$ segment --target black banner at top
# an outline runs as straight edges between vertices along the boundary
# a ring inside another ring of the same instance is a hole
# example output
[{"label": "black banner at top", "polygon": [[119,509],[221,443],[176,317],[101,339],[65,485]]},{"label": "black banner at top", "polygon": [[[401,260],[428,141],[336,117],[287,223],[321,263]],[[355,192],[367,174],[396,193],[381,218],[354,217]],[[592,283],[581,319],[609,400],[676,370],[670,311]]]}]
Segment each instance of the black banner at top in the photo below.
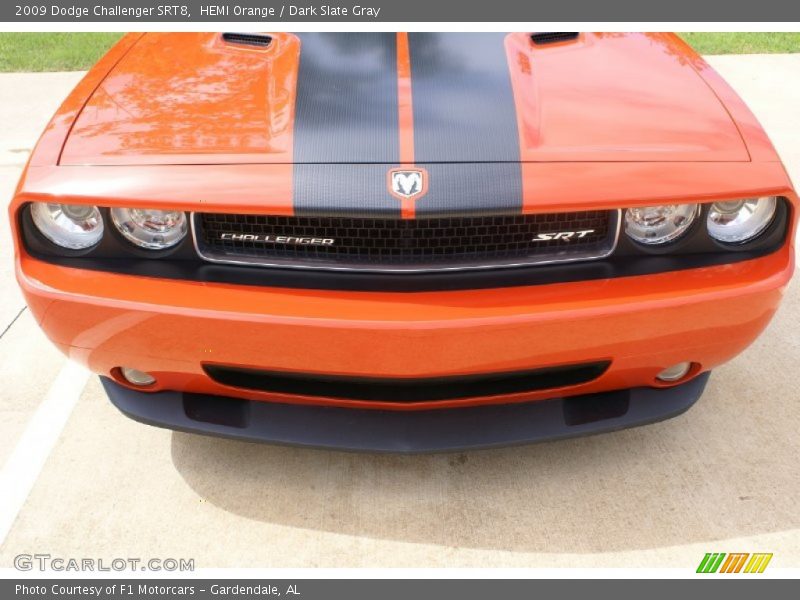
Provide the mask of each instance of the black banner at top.
[{"label": "black banner at top", "polygon": [[198,0],[5,0],[0,3],[0,22],[36,23],[59,22],[256,22],[268,24],[272,22],[398,22],[623,22],[800,22],[800,3],[786,0],[671,0],[667,2],[649,2],[641,0],[560,0],[556,2],[528,0],[381,0],[310,2],[285,3],[272,0],[237,0],[233,2]]}]

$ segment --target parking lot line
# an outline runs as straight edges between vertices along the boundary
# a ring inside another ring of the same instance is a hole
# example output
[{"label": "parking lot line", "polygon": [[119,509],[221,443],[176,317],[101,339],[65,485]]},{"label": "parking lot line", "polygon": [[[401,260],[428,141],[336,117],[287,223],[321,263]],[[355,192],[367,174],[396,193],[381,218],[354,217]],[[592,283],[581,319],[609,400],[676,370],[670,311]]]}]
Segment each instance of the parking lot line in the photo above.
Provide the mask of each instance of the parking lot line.
[{"label": "parking lot line", "polygon": [[0,334],[0,340],[7,333],[16,322],[28,306],[23,306],[17,313],[13,318],[10,323],[6,326]]},{"label": "parking lot line", "polygon": [[61,369],[27,426],[19,441],[0,472],[0,546],[4,541],[19,512],[22,508],[48,457],[63,429],[88,380],[90,373],[85,367],[68,360]]}]

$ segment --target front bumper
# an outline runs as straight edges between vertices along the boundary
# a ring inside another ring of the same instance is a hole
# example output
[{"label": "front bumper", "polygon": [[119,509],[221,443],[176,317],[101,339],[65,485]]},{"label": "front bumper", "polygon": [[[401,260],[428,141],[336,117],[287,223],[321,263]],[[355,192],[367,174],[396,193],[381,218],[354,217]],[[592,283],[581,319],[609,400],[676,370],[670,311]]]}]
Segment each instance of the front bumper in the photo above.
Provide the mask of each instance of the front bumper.
[{"label": "front bumper", "polygon": [[[696,364],[694,374],[708,371],[738,355],[765,328],[780,303],[784,287],[793,273],[793,253],[789,245],[771,255],[734,264],[615,279],[497,289],[410,293],[302,290],[153,279],[62,267],[19,256],[17,275],[32,311],[48,336],[69,356],[123,385],[116,367],[126,366],[149,372],[158,380],[148,393],[176,391],[257,401],[381,410],[410,411],[528,402],[660,385],[655,376],[666,367],[685,360]],[[354,398],[260,390],[212,379],[206,370],[213,364],[304,376],[369,377],[400,380],[442,378],[514,372],[600,362],[610,365],[600,376],[582,383],[509,393],[486,392],[454,398],[391,403]]]},{"label": "front bumper", "polygon": [[534,402],[454,409],[403,412],[261,402],[177,392],[144,393],[126,388],[105,377],[101,381],[112,403],[127,416],[142,423],[183,431],[261,442],[357,451],[421,453],[452,451],[522,444],[602,433],[656,422],[676,416],[688,410],[702,394],[709,376],[705,373],[687,382],[667,389],[637,388]]}]

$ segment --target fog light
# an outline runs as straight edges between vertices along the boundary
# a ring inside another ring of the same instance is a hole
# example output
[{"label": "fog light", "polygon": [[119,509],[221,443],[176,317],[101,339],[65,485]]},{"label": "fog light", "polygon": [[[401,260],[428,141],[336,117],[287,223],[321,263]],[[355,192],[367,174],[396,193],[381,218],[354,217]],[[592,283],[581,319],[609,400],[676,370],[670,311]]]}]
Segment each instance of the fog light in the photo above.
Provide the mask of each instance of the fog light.
[{"label": "fog light", "polygon": [[156,380],[153,376],[148,373],[136,369],[125,367],[121,367],[120,370],[122,377],[131,384],[137,386],[148,386],[154,384]]},{"label": "fog light", "polygon": [[666,382],[672,382],[680,380],[687,375],[691,368],[691,362],[681,362],[666,368],[657,375],[657,379]]}]

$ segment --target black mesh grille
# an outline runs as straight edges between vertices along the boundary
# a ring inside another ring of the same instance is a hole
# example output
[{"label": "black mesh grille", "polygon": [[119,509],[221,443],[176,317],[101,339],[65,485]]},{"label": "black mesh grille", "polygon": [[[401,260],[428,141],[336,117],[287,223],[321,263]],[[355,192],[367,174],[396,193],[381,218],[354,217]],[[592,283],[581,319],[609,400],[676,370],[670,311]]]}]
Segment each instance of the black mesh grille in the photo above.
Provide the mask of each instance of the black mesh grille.
[{"label": "black mesh grille", "polygon": [[[528,215],[480,216],[410,219],[335,217],[299,217],[205,213],[194,215],[198,248],[205,258],[296,266],[427,269],[490,266],[556,260],[577,260],[606,254],[612,247],[615,235],[616,211],[592,211]],[[539,239],[538,234],[561,234],[561,239]]]},{"label": "black mesh grille", "polygon": [[539,32],[531,34],[531,39],[535,44],[540,45],[560,42],[572,40],[577,38],[579,34],[578,32]]}]

